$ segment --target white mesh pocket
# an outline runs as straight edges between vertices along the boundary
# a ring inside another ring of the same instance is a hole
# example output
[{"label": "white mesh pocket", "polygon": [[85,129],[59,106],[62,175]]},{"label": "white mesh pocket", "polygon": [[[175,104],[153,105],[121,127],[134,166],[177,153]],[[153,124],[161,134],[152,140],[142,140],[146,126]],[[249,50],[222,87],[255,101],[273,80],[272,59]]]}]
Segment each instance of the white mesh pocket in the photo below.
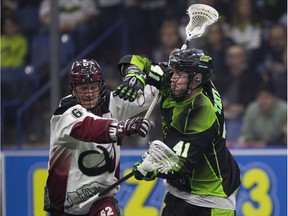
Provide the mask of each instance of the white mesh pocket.
[{"label": "white mesh pocket", "polygon": [[188,24],[185,29],[187,38],[189,40],[192,38],[200,37],[204,32],[207,26],[212,24],[216,22],[219,18],[219,15],[217,11],[212,7],[207,5],[201,4],[193,4],[188,8],[187,12],[189,16],[190,20]]}]

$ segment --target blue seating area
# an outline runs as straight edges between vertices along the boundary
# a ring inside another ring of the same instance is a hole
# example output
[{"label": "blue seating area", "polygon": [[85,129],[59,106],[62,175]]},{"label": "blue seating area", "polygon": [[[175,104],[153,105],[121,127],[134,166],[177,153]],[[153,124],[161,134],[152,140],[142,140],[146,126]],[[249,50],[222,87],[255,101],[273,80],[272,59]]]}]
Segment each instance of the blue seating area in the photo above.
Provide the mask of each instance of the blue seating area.
[{"label": "blue seating area", "polygon": [[[31,64],[35,66],[37,68],[41,67],[42,65],[49,64],[50,54],[50,45],[49,34],[47,33],[38,33],[33,36],[32,40],[31,51],[30,50],[31,56]],[[67,34],[59,36],[59,52],[60,58],[59,60],[61,65],[64,65],[68,63],[74,57],[75,57],[76,52],[75,48],[75,44],[73,43],[69,34]]]},{"label": "blue seating area", "polygon": [[19,22],[20,30],[23,32],[29,32],[33,33],[38,31],[38,30],[41,25],[39,17],[39,9],[40,8],[36,7],[29,6],[21,8],[23,7],[18,8],[17,13],[17,17]]},{"label": "blue seating area", "polygon": [[2,93],[1,102],[2,119],[6,120],[5,119],[5,114],[8,109],[15,108],[19,106],[34,92],[40,87],[40,81],[38,73],[33,66],[24,66],[26,67],[12,68],[1,68],[1,89]]},{"label": "blue seating area", "polygon": [[32,94],[37,91],[40,87],[40,79],[38,73],[33,66],[25,66],[27,67],[11,68],[1,68],[1,127],[1,134],[7,134],[8,132],[10,138],[15,138],[15,134],[10,134],[9,128],[14,127],[15,129],[16,121],[16,110],[24,104],[28,98],[30,98]]}]

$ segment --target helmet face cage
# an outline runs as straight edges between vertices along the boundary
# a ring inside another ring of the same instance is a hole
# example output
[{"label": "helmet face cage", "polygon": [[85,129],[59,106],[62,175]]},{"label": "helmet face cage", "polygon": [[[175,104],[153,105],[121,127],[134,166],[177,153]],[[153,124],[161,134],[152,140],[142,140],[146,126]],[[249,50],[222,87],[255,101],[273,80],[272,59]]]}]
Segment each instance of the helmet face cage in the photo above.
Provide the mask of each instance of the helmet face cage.
[{"label": "helmet face cage", "polygon": [[104,101],[105,89],[105,84],[104,80],[102,76],[102,71],[99,65],[96,61],[92,59],[90,60],[86,59],[82,59],[82,60],[75,61],[72,65],[71,70],[69,75],[70,87],[71,91],[75,90],[75,86],[78,84],[97,82],[99,83],[100,91],[99,98],[97,103],[94,109],[99,107]]},{"label": "helmet face cage", "polygon": [[202,81],[201,83],[202,85],[209,81],[212,73],[212,58],[205,52],[201,50],[193,48],[194,49],[190,49],[178,50],[172,51],[169,57],[169,67],[179,69],[179,70],[187,72],[189,76],[189,81],[192,81],[194,77],[199,72],[202,76]]},{"label": "helmet face cage", "polygon": [[[212,59],[208,54],[201,50],[193,48],[194,49],[185,49],[183,50],[177,49],[171,52],[169,59],[168,67],[171,74],[170,77],[172,77],[173,73],[173,68],[177,69],[184,72],[188,73],[188,77],[189,81],[187,85],[187,89],[186,92],[180,95],[176,95],[172,92],[172,88],[171,91],[170,91],[175,101],[181,101],[185,99],[191,92],[193,90],[199,87],[204,85],[205,83],[209,82],[212,72]],[[199,73],[202,75],[202,81],[197,86],[192,89],[188,88],[190,84],[194,78],[194,76]]]}]

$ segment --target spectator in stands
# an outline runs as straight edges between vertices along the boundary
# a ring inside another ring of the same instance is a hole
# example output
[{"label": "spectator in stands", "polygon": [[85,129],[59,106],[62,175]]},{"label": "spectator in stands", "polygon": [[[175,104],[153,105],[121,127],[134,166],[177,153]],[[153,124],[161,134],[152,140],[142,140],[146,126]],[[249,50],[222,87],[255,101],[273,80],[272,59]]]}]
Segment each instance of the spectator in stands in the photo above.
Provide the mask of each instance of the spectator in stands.
[{"label": "spectator in stands", "polygon": [[271,82],[274,84],[275,88],[275,94],[280,98],[287,101],[287,48],[285,48],[285,49],[281,57],[282,57],[282,62],[276,63],[274,64],[274,68],[271,64],[269,68],[266,68],[267,72],[266,70],[265,76],[267,80],[265,81],[267,82]]},{"label": "spectator in stands", "polygon": [[[6,16],[3,21],[3,31],[1,35],[1,41],[0,45],[1,49],[1,59],[0,63],[1,67],[1,106],[2,114],[1,118],[2,122],[6,126],[2,130],[2,143],[9,144],[15,143],[15,139],[16,111],[18,107],[34,93],[37,88],[37,75],[32,67],[26,67],[26,58],[28,54],[28,43],[26,38],[19,29],[18,20],[13,16]],[[31,118],[29,118],[29,127],[24,127],[28,129],[31,125]]]},{"label": "spectator in stands", "polygon": [[275,23],[269,28],[269,31],[267,40],[263,42],[262,46],[257,50],[254,53],[257,58],[257,61],[260,61],[261,63],[265,63],[265,61],[281,62],[282,60],[282,55],[285,50],[287,46],[287,30],[285,26],[281,24]]},{"label": "spectator in stands", "polygon": [[248,0],[235,0],[231,13],[231,22],[227,23],[226,28],[226,35],[237,44],[242,45],[247,51],[252,51],[260,47],[261,43],[261,26],[258,20],[255,19],[252,1]]},{"label": "spectator in stands", "polygon": [[18,22],[16,18],[11,16],[9,16],[3,19],[3,34],[1,34],[1,67],[9,68],[10,67],[19,67],[24,66],[26,62],[26,58],[28,51],[28,45],[27,40],[24,36],[19,30]]},{"label": "spectator in stands", "polygon": [[157,35],[159,27],[165,19],[166,15],[166,10],[167,0],[144,0],[146,1],[138,0],[128,0],[125,4],[125,9],[124,13],[128,28],[129,39],[130,45],[130,52],[143,54],[147,56],[151,56],[151,50],[155,49],[157,45]]},{"label": "spectator in stands", "polygon": [[282,62],[283,62],[282,66],[280,70],[275,73],[272,73],[271,76],[271,81],[273,82],[276,89],[276,95],[280,98],[287,101],[287,46],[286,48],[282,55]]},{"label": "spectator in stands", "polygon": [[225,68],[221,73],[216,76],[215,82],[223,99],[223,103],[225,107],[226,112],[225,113],[226,118],[237,118],[242,116],[245,106],[249,103],[254,99],[257,91],[257,83],[261,82],[260,76],[254,68],[249,63],[247,52],[242,46],[238,45],[232,45],[226,50],[225,57]]},{"label": "spectator in stands", "polygon": [[[253,58],[255,63],[257,63],[258,70],[261,75],[263,80],[267,81],[272,81],[277,88],[283,88],[287,87],[287,30],[284,25],[278,24],[273,24],[269,30],[269,35],[267,40],[259,49],[254,52]],[[277,90],[276,94],[282,98],[282,99],[286,99],[287,94],[282,91]]]},{"label": "spectator in stands", "polygon": [[167,20],[163,22],[159,31],[159,40],[158,47],[153,51],[152,56],[153,61],[158,63],[161,62],[167,61],[172,50],[176,47],[181,47],[183,43],[182,39],[181,39],[179,31],[177,22],[174,20]]},{"label": "spectator in stands", "polygon": [[259,0],[255,1],[250,1],[254,4],[255,12],[262,22],[269,23],[274,23],[278,21],[281,16],[283,16],[283,14],[287,13],[287,1],[279,0]]},{"label": "spectator in stands", "polygon": [[247,52],[242,46],[238,45],[231,45],[227,50],[225,54],[225,66],[224,70],[219,73],[215,75],[215,83],[218,87],[219,92],[222,96],[225,113],[227,130],[227,141],[234,145],[237,141],[239,135],[239,131],[241,127],[243,113],[247,104],[251,102],[255,97],[257,90],[257,84],[261,81],[260,77],[255,69],[249,64]]},{"label": "spectator in stands", "polygon": [[216,76],[224,70],[225,60],[226,59],[222,57],[225,56],[226,49],[233,44],[233,41],[226,37],[223,30],[223,24],[220,20],[218,22],[212,25],[208,28],[206,33],[202,39],[203,40],[203,44],[201,45],[202,49],[208,52],[211,56],[213,60],[213,72]]},{"label": "spectator in stands", "polygon": [[275,143],[276,139],[282,136],[283,126],[287,128],[287,102],[280,99],[275,95],[275,90],[273,84],[269,83],[265,83],[264,85],[260,87],[256,98],[247,108],[243,120],[243,125],[241,129],[241,134],[239,140],[239,146],[260,146],[279,145],[282,143]]},{"label": "spectator in stands", "polygon": [[[58,0],[59,8],[59,31],[62,33],[68,33],[73,37],[74,41],[77,46],[76,50],[80,51],[84,48],[91,42],[94,30],[93,25],[96,18],[99,14],[99,12],[93,0],[84,0],[86,1],[78,0]],[[49,26],[51,21],[50,4],[51,0],[43,0],[40,6],[40,12],[39,10],[40,19],[44,26]]]},{"label": "spectator in stands", "polygon": [[18,5],[18,1],[16,0],[1,0],[1,19],[2,21],[5,17],[9,16],[14,15],[17,9]]},{"label": "spectator in stands", "polygon": [[[105,61],[106,64],[108,64],[108,68],[118,64],[119,59],[122,55],[122,50],[123,44],[122,42],[124,38],[123,33],[123,26],[120,26],[120,28],[116,28],[115,23],[119,22],[124,16],[124,0],[95,0],[97,7],[100,11],[100,15],[97,17],[96,30],[94,36],[96,38],[111,28],[115,28],[113,33],[108,36],[106,40],[105,40],[94,50],[92,54],[93,58],[96,58],[102,62]],[[116,65],[112,70],[114,71],[110,73],[114,73],[116,69]],[[101,53],[101,55],[98,54]]]}]

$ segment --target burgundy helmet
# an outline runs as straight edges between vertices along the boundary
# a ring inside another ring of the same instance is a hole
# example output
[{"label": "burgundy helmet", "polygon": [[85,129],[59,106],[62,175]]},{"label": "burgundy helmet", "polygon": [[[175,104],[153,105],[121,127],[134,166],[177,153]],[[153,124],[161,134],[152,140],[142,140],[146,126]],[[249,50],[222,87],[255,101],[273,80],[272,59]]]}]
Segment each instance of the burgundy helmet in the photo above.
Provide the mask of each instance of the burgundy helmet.
[{"label": "burgundy helmet", "polygon": [[104,102],[105,98],[105,83],[102,75],[102,71],[101,68],[97,62],[93,59],[89,60],[90,59],[82,59],[75,61],[72,65],[71,70],[69,75],[69,79],[71,91],[73,91],[76,85],[79,84],[95,82],[99,82],[100,90],[99,99],[96,108],[98,107]]},{"label": "burgundy helmet", "polygon": [[77,84],[93,82],[103,82],[102,73],[102,71],[98,63],[94,60],[83,59],[81,60],[75,61],[72,66],[71,69],[69,77],[71,86],[73,88]]}]

